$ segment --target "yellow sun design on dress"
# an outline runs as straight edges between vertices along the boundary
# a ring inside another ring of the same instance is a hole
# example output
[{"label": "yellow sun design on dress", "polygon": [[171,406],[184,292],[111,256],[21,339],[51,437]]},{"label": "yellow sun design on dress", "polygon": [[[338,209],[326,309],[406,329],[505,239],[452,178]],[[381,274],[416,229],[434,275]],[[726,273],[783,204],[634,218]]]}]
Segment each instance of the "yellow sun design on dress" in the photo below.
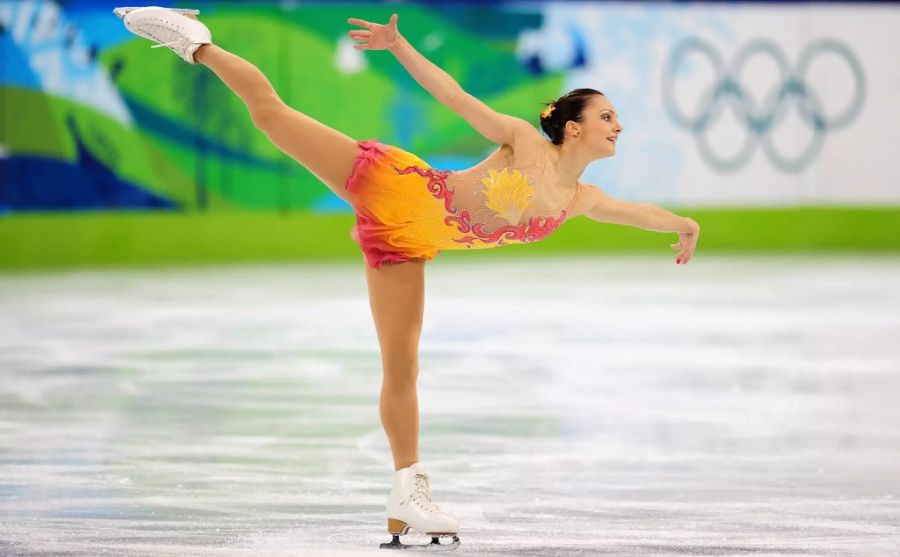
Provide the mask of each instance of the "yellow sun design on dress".
[{"label": "yellow sun design on dress", "polygon": [[484,193],[486,200],[486,206],[511,223],[517,224],[525,209],[530,205],[534,190],[521,171],[504,169],[499,171],[493,170],[489,171],[490,176],[482,181],[486,188]]}]

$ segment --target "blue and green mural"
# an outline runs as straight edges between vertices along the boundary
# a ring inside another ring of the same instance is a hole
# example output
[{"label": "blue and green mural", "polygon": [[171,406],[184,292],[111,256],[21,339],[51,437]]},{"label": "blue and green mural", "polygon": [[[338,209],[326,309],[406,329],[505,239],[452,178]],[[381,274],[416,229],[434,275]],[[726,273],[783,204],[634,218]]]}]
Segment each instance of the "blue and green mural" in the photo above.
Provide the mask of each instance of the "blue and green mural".
[{"label": "blue and green mural", "polygon": [[[336,210],[349,212],[349,208],[299,165],[276,149],[253,125],[243,104],[207,68],[190,66],[166,50],[149,49],[150,43],[129,33],[111,13],[111,5],[95,3],[6,2],[2,4],[3,102],[5,112],[2,142],[8,153],[0,162],[4,178],[0,201],[3,212],[141,209],[168,211],[266,210]],[[387,52],[365,54],[354,50],[346,35],[348,6],[301,6],[287,11],[274,4],[201,4],[201,16],[219,44],[242,55],[260,68],[288,104],[357,139],[375,138],[416,151],[436,166],[448,168],[473,164],[489,147],[464,121],[434,101]],[[434,44],[430,58],[453,73],[468,90],[509,113],[535,108],[537,98],[555,95],[561,86],[561,77],[536,76],[514,59],[512,37],[477,35],[428,8],[404,7],[404,33],[419,44]],[[389,16],[387,8],[361,5],[351,8],[356,16],[377,19]],[[453,48],[440,48],[438,42],[453,43]],[[440,38],[427,36],[440,28]]]}]

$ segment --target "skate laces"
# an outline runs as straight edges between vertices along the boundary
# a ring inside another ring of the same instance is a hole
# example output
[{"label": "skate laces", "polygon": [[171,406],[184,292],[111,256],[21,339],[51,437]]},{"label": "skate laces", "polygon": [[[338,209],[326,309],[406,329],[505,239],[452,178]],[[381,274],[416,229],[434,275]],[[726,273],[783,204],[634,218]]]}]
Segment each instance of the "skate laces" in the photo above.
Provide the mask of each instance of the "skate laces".
[{"label": "skate laces", "polygon": [[[169,35],[165,39],[161,38],[154,40],[165,41],[150,47],[150,48],[154,48],[178,46],[179,47],[186,43],[192,44],[190,38],[167,26],[156,23],[148,23],[144,25],[145,31],[148,27],[153,29],[157,34],[162,36]],[[167,39],[175,39],[173,40],[165,40]]]},{"label": "skate laces", "polygon": [[175,41],[166,43],[162,43],[154,45],[149,48],[154,48],[167,47],[176,45],[181,42],[183,42],[181,40],[177,40]]},{"label": "skate laces", "polygon": [[424,474],[415,474],[415,487],[412,499],[418,502],[420,507],[432,514],[440,514],[442,513],[431,500],[430,492],[429,477]]}]

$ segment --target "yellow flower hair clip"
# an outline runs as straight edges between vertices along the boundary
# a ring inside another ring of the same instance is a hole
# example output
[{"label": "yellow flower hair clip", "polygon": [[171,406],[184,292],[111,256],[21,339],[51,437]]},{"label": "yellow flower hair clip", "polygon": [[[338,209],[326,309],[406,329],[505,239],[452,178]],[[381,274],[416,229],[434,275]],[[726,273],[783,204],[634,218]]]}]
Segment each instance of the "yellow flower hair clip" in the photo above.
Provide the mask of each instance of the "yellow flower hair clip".
[{"label": "yellow flower hair clip", "polygon": [[548,118],[556,107],[555,107],[554,103],[551,103],[547,105],[547,106],[540,114],[542,118]]}]

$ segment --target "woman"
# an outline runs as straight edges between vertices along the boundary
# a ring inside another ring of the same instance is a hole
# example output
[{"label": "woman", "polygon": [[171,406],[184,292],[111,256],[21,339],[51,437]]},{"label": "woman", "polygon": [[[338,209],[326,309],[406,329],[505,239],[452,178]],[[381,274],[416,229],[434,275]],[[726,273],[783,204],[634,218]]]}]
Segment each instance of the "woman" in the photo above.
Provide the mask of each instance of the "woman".
[{"label": "woman", "polygon": [[581,214],[596,220],[679,234],[677,263],[687,263],[693,255],[699,233],[698,223],[649,204],[634,204],[612,199],[597,186],[579,183],[579,178],[590,161],[612,156],[622,128],[612,105],[603,94],[592,89],[576,89],[547,106],[539,117],[549,142],[527,121],[496,112],[466,92],[446,73],[418,53],[398,31],[396,13],[386,25],[351,18],[347,22],[363,28],[348,31],[358,50],[390,50],[418,82],[436,98],[468,121],[480,134],[501,146],[475,167],[457,173],[434,169],[413,154],[373,140],[357,141],[287,106],[256,66],[212,43],[210,30],[195,18],[196,11],[152,7],[114,9],[130,31],[170,48],[191,64],[205,64],[246,103],[252,122],[280,149],[303,165],[355,209],[356,223],[350,234],[363,250],[371,308],[382,355],[383,381],[380,402],[381,419],[391,447],[395,467],[394,486],[387,503],[388,530],[395,536],[389,547],[403,547],[398,538],[411,528],[434,537],[453,536],[452,548],[458,546],[458,522],[431,502],[427,471],[418,458],[417,356],[424,306],[424,264],[444,249],[477,249],[542,240],[565,220]]}]

